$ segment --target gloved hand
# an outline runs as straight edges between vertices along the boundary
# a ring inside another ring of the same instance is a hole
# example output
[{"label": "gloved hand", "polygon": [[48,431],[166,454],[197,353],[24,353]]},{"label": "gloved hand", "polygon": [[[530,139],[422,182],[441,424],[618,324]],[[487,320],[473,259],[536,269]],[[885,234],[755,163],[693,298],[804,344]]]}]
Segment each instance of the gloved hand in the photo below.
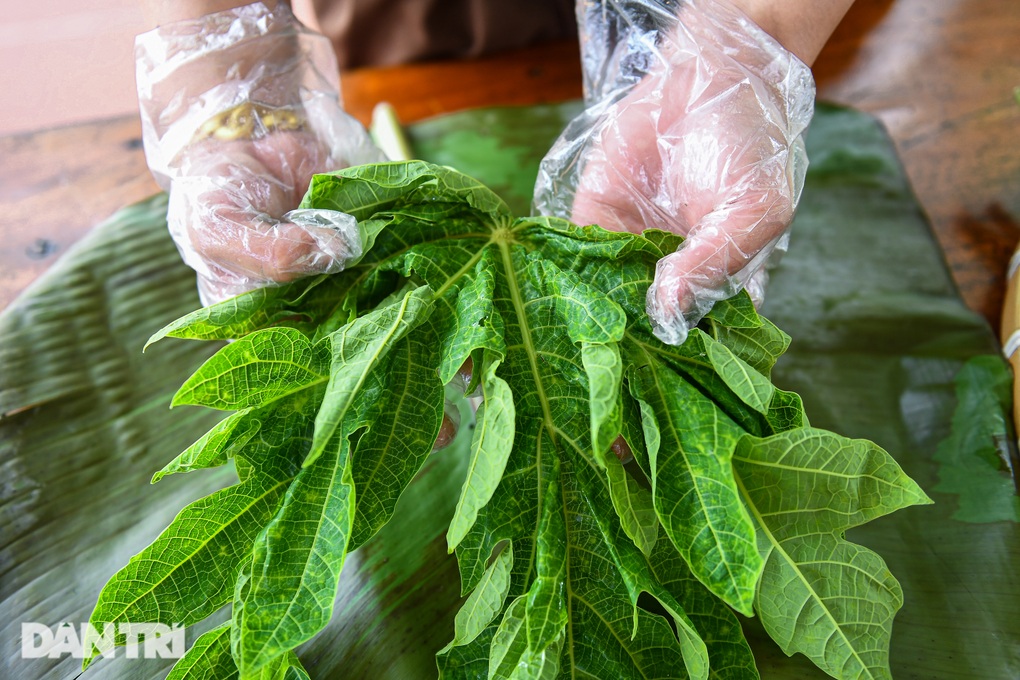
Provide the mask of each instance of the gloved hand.
[{"label": "gloved hand", "polygon": [[802,135],[813,113],[814,85],[810,69],[726,0],[687,0],[679,5],[655,0],[579,0],[577,11],[582,44],[586,110],[570,124],[543,160],[536,186],[535,212],[566,217],[579,224],[598,224],[609,229],[639,232],[651,227],[687,236],[679,250],[661,260],[647,298],[647,310],[657,337],[670,344],[681,344],[692,326],[719,301],[745,288],[776,246],[783,246],[803,184],[806,164]]},{"label": "gloved hand", "polygon": [[299,24],[283,2],[271,12],[263,3],[255,4],[169,24],[139,36],[136,42],[137,81],[147,162],[158,182],[170,195],[168,217],[169,229],[185,262],[197,271],[202,302],[207,305],[264,285],[312,274],[337,272],[362,255],[359,234],[354,218],[335,211],[293,210],[301,200],[313,174],[384,159],[359,123],[343,112],[339,101],[336,59],[329,40]]},{"label": "gloved hand", "polygon": [[[353,165],[386,160],[361,125],[341,110],[336,59],[329,40],[301,26],[282,2],[272,12],[261,2],[191,20],[172,23],[137,37],[136,48],[138,88],[147,161],[159,184],[170,193],[168,224],[182,257],[197,272],[202,302],[208,305],[254,288],[310,274],[338,272],[363,253],[355,218],[333,210],[295,210],[314,174]],[[457,410],[448,404],[434,448],[448,446],[457,432]],[[460,380],[466,384],[472,367],[466,363]]]}]

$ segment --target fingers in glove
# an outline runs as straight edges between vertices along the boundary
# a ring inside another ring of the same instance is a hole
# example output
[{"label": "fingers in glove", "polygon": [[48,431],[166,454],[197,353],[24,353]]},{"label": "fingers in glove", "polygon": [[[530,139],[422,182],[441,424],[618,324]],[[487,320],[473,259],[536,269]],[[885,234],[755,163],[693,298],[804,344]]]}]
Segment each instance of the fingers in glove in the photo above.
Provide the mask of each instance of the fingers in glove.
[{"label": "fingers in glove", "polygon": [[285,2],[271,8],[261,2],[168,23],[136,40],[137,81],[146,160],[159,185],[170,192],[169,227],[183,259],[197,272],[203,301],[208,304],[257,287],[306,275],[338,271],[360,254],[361,244],[353,220],[334,219],[340,213],[296,211],[314,173],[384,159],[360,124],[344,112],[340,104],[335,56],[328,38],[299,24]]},{"label": "fingers in glove", "polygon": [[[703,316],[715,302],[735,294],[760,267],[774,245],[785,232],[793,213],[793,198],[786,182],[782,181],[749,190],[734,198],[698,224],[678,251],[663,258],[657,265],[655,279],[648,293],[648,311],[660,338],[669,343],[681,342],[687,328]],[[758,289],[759,303],[763,292]]]},{"label": "fingers in glove", "polygon": [[312,175],[328,168],[328,157],[317,141],[304,135],[283,132],[255,141],[246,140],[226,144],[206,142],[189,149],[183,165],[190,172],[171,186],[170,227],[189,264],[198,271],[204,302],[216,301],[271,282],[285,282],[304,275],[337,271],[362,253],[356,223],[352,217],[332,211],[288,211],[299,203]]},{"label": "fingers in glove", "polygon": [[565,131],[543,161],[536,186],[535,207],[545,214],[562,214],[564,205],[574,222],[637,233],[650,228],[664,229],[688,238],[678,253],[662,259],[648,299],[649,314],[659,337],[672,344],[682,342],[689,328],[718,300],[736,293],[763,263],[790,223],[803,182],[805,162],[801,135],[811,117],[814,89],[809,69],[751,21],[725,3],[694,0],[684,3],[675,23],[647,18],[658,11],[642,5],[618,4],[583,14],[587,108]]}]

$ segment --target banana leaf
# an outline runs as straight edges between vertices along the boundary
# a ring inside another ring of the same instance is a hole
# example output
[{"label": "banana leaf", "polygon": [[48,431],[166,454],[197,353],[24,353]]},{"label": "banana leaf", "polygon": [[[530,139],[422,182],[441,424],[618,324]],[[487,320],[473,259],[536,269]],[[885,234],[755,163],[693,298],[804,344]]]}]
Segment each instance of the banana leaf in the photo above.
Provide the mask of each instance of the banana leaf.
[{"label": "banana leaf", "polygon": [[[794,337],[792,348],[772,372],[776,385],[801,393],[813,424],[850,436],[871,438],[891,452],[937,504],[906,510],[852,532],[851,539],[878,550],[903,585],[905,604],[894,625],[892,661],[895,678],[1020,678],[1020,580],[1013,575],[1020,551],[1019,512],[1012,473],[1017,459],[1008,417],[1011,377],[987,323],[963,305],[889,141],[874,119],[855,111],[821,106],[807,138],[812,163],[789,252],[775,271],[765,314]],[[76,677],[80,659],[22,659],[21,623],[84,623],[105,580],[160,532],[184,504],[232,481],[230,469],[174,476],[150,487],[150,475],[209,428],[220,415],[195,408],[168,410],[171,396],[183,380],[217,348],[205,343],[166,341],[143,355],[140,348],[154,330],[198,305],[193,275],[182,263],[165,230],[165,197],[159,196],[121,211],[96,229],[0,316],[0,465],[3,469],[0,539],[0,678]],[[452,637],[460,587],[455,561],[446,554],[444,532],[463,474],[466,437],[434,456],[401,500],[391,524],[346,562],[332,624],[298,653],[313,678],[429,678],[437,675],[433,654]],[[574,104],[472,111],[419,123],[410,132],[418,156],[471,173],[504,195],[518,214],[526,213],[539,158],[578,107]],[[745,625],[765,678],[813,678],[821,673],[801,657],[786,658],[750,619]],[[163,678],[173,660],[129,659],[123,653],[90,666],[85,678]],[[206,628],[187,630],[188,646]]]}]

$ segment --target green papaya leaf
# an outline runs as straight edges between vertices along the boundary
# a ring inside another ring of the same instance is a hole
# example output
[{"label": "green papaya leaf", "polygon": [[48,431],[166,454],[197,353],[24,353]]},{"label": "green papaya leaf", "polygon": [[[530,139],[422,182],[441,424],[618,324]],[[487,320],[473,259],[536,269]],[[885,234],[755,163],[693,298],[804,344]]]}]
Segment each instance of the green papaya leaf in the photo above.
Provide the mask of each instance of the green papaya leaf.
[{"label": "green papaya leaf", "polygon": [[450,168],[419,161],[368,164],[347,168],[331,175],[320,175],[315,178],[301,204],[300,208],[333,209],[353,215],[360,224],[382,215],[398,214],[402,209],[431,206],[437,203],[462,207],[474,213],[483,221],[491,223],[509,222],[514,217],[503,200],[479,181]]},{"label": "green papaya leaf", "polygon": [[301,330],[313,331],[317,325],[325,322],[336,311],[337,303],[356,280],[357,270],[341,276],[322,276],[300,279],[285,285],[264,287],[197,310],[168,324],[150,337],[145,348],[166,337],[202,340],[231,339],[274,326],[292,327]]},{"label": "green papaya leaf", "polygon": [[281,655],[256,672],[241,676],[255,680],[310,680],[309,676],[294,652],[288,652]]},{"label": "green papaya leaf", "polygon": [[651,492],[643,487],[624,467],[616,457],[606,455],[605,465],[611,499],[624,531],[640,550],[647,555],[650,554],[658,538],[659,528],[659,521],[657,517]]},{"label": "green papaya leaf", "polygon": [[200,636],[188,651],[175,665],[167,677],[167,680],[233,680],[239,677],[238,671],[231,655],[230,644],[230,624],[225,622]]},{"label": "green papaya leaf", "polygon": [[455,621],[455,637],[444,649],[436,654],[441,657],[445,655],[454,647],[467,645],[480,635],[502,610],[510,585],[511,571],[513,564],[512,544],[508,543],[485,572],[482,580],[472,592],[458,612]]},{"label": "green papaya leaf", "polygon": [[167,475],[217,467],[226,464],[231,457],[231,451],[244,447],[257,433],[261,425],[253,411],[258,412],[252,408],[246,408],[231,415],[219,422],[203,436],[155,474],[152,479],[153,485]]},{"label": "green papaya leaf", "polygon": [[333,355],[329,380],[324,398],[316,419],[315,434],[310,452],[304,463],[306,467],[311,465],[322,453],[359,392],[372,368],[385,356],[395,342],[400,339],[428,313],[431,302],[431,293],[425,286],[408,293],[399,301],[366,314],[328,336]]},{"label": "green papaya leaf", "polygon": [[654,438],[646,439],[655,508],[665,531],[698,578],[714,593],[737,610],[750,615],[756,585],[761,574],[762,562],[757,549],[753,525],[745,509],[730,468],[731,453],[744,432],[699,391],[647,353],[637,358],[648,361],[630,372],[635,397],[648,405],[644,427],[657,431]]},{"label": "green papaya leaf", "polygon": [[747,435],[738,445],[733,461],[738,482],[756,525],[765,566],[754,604],[765,628],[787,654],[802,652],[834,678],[890,678],[888,655],[892,621],[903,600],[900,586],[877,553],[844,540],[843,531],[904,507],[932,502],[916,484],[907,477],[888,453],[870,441],[850,440],[826,431],[803,428],[761,439]]},{"label": "green papaya leaf", "polygon": [[750,332],[744,328],[724,325],[710,315],[708,318],[713,338],[724,345],[737,356],[765,377],[770,377],[771,371],[779,357],[789,348],[790,337],[767,319],[759,317],[761,324],[754,327],[754,331]]},{"label": "green papaya leaf", "polygon": [[649,566],[655,577],[670,594],[680,603],[696,631],[702,635],[708,658],[709,678],[716,680],[752,680],[759,677],[753,653],[742,631],[741,624],[731,608],[716,597],[695,578],[683,560],[667,541],[659,541],[649,560]]},{"label": "green papaya leaf", "polygon": [[721,343],[715,342],[708,334],[703,337],[708,360],[725,383],[744,403],[760,413],[766,413],[775,390],[774,386],[767,378]]},{"label": "green papaya leaf", "polygon": [[640,623],[639,612],[639,598],[642,593],[649,593],[669,615],[676,630],[681,654],[689,677],[695,680],[703,680],[708,677],[709,667],[706,645],[680,603],[660,579],[656,577],[652,564],[645,555],[639,554],[631,543],[624,539],[619,524],[613,520],[606,497],[607,488],[593,469],[578,469],[576,476],[590,512],[594,525],[622,578],[633,608],[633,623],[632,640],[637,637]]},{"label": "green papaya leaf", "polygon": [[[151,545],[137,555],[109,581],[102,591],[89,621],[99,629],[109,623],[154,622],[187,626],[202,620],[213,613],[229,601],[241,563],[249,555],[258,532],[269,521],[296,474],[297,461],[278,456],[259,462],[247,480],[217,492],[186,507]],[[85,667],[105,649],[86,650]],[[124,645],[124,635],[119,633],[114,643]]]},{"label": "green papaya leaf", "polygon": [[228,345],[210,359],[183,385],[175,396],[172,405],[201,405],[224,410],[259,406],[325,381],[328,364],[328,349],[322,344],[313,345],[308,338],[295,329],[285,328],[271,328],[252,333]]},{"label": "green papaya leaf", "polygon": [[492,639],[490,655],[488,661],[488,670],[486,677],[490,679],[496,678],[505,679],[511,678],[522,657],[527,651],[527,640],[524,628],[526,601],[522,598],[517,598],[508,608]]},{"label": "green papaya leaf", "polygon": [[[615,439],[622,432],[622,419],[621,386],[623,365],[618,346],[614,343],[608,344],[585,342],[582,346],[582,364],[590,380],[591,437],[596,453],[603,454],[608,451]],[[597,454],[596,459],[601,460],[602,456]]]},{"label": "green papaya leaf", "polygon": [[350,543],[352,550],[364,544],[390,519],[400,494],[426,462],[442,423],[443,411],[442,403],[443,387],[434,369],[437,350],[431,337],[424,333],[422,337],[408,337],[395,344],[388,356],[370,372],[354,407],[356,412],[348,415],[350,421],[363,429],[357,443],[356,454],[350,462],[352,479],[355,486],[355,514]]},{"label": "green papaya leaf", "polygon": [[[818,431],[808,430],[799,398],[775,388],[765,375],[786,343],[744,295],[724,301],[682,347],[666,347],[652,335],[643,303],[658,260],[681,242],[669,233],[615,233],[554,218],[513,218],[503,200],[476,181],[445,167],[415,161],[350,168],[314,179],[302,207],[343,211],[356,219],[372,247],[351,270],[301,289],[245,298],[217,313],[194,314],[165,333],[215,336],[244,331],[187,380],[174,402],[238,410],[165,468],[162,475],[234,462],[243,488],[262,482],[267,453],[296,465],[264,512],[245,526],[245,542],[216,556],[223,562],[201,606],[189,563],[171,583],[181,602],[166,589],[114,579],[119,592],[100,601],[144,601],[151,611],[205,616],[232,596],[231,655],[243,678],[299,674],[293,651],[327,627],[347,553],[383,528],[408,484],[427,459],[443,413],[444,386],[469,357],[482,397],[460,494],[445,541],[457,556],[465,602],[450,643],[436,658],[443,678],[674,677],[707,678],[757,674],[728,606],[750,616],[756,611],[784,649],[803,652],[830,673],[837,660],[813,646],[833,633],[824,625],[808,625],[779,595],[822,607],[838,623],[848,617],[831,611],[823,586],[803,574],[807,552],[847,547],[810,484],[778,476],[768,487],[746,473],[789,447],[800,468],[775,473],[826,481],[833,458],[817,455]],[[893,483],[871,489],[866,483],[851,486],[861,499],[859,523],[924,498],[899,471],[874,463]],[[885,587],[867,590],[868,614],[895,611],[901,599],[889,575]],[[632,445],[640,472],[626,469],[610,451],[620,434]],[[195,508],[187,526],[206,519],[218,527],[230,503]],[[864,644],[856,652],[876,674],[888,661]],[[167,543],[185,532],[178,525],[144,554],[171,554]],[[280,435],[287,411],[300,414],[301,434]],[[859,634],[840,624],[837,630],[853,648]],[[845,559],[874,571],[867,552]],[[779,502],[768,495],[771,488],[784,489]],[[315,291],[333,291],[332,305]],[[773,591],[784,584],[810,590]]]},{"label": "green papaya leaf", "polygon": [[495,374],[499,361],[491,358],[483,368],[481,382],[483,401],[478,410],[468,473],[447,536],[447,542],[452,552],[474,524],[478,511],[487,504],[501,479],[513,445],[515,420],[514,406],[510,389],[506,382]]},{"label": "green papaya leaf", "polygon": [[331,619],[341,568],[345,560],[354,511],[354,492],[349,463],[349,444],[345,435],[330,444],[314,464],[303,467],[291,483],[277,513],[266,525],[254,543],[251,571],[243,599],[234,602],[232,635],[234,655],[242,675],[247,677],[311,638],[323,628]]}]

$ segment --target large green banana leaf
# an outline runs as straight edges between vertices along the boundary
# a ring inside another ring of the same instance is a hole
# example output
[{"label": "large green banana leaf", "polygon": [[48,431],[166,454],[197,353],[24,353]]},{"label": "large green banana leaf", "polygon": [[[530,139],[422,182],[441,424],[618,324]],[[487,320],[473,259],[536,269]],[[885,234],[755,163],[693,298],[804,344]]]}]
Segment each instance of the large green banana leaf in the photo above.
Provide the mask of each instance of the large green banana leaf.
[{"label": "large green banana leaf", "polygon": [[[1007,420],[1010,376],[986,323],[963,306],[888,140],[872,119],[857,112],[821,106],[807,138],[812,165],[789,253],[775,272],[766,314],[794,337],[793,347],[773,372],[776,384],[802,393],[813,423],[853,437],[868,437],[888,449],[936,501],[936,505],[908,509],[855,531],[851,539],[879,550],[902,583],[906,603],[894,626],[892,662],[896,678],[1020,678],[1019,512],[1010,470],[1016,456]],[[147,484],[153,473],[207,429],[220,415],[196,409],[166,409],[179,384],[215,349],[204,343],[165,341],[142,356],[141,347],[154,330],[198,305],[193,279],[166,234],[162,196],[123,210],[94,231],[0,317],[0,654],[0,678],[60,678],[77,676],[80,659],[21,659],[21,622],[85,622],[102,585],[130,556],[149,543],[185,503],[230,481],[230,471],[204,471]],[[464,439],[431,459],[380,536],[347,559],[332,626],[299,652],[313,678],[426,678],[436,676],[433,654],[453,636],[452,617],[460,602],[457,568],[446,552],[443,532],[462,480]],[[577,107],[571,105],[474,111],[424,122],[411,130],[418,155],[474,175],[507,197],[516,212],[525,213],[539,158]],[[814,678],[820,673],[802,658],[787,659],[750,620],[746,625],[764,678]],[[165,676],[169,661],[126,659],[123,653],[92,665],[85,678],[152,678]],[[189,645],[201,631],[188,631]]]}]

